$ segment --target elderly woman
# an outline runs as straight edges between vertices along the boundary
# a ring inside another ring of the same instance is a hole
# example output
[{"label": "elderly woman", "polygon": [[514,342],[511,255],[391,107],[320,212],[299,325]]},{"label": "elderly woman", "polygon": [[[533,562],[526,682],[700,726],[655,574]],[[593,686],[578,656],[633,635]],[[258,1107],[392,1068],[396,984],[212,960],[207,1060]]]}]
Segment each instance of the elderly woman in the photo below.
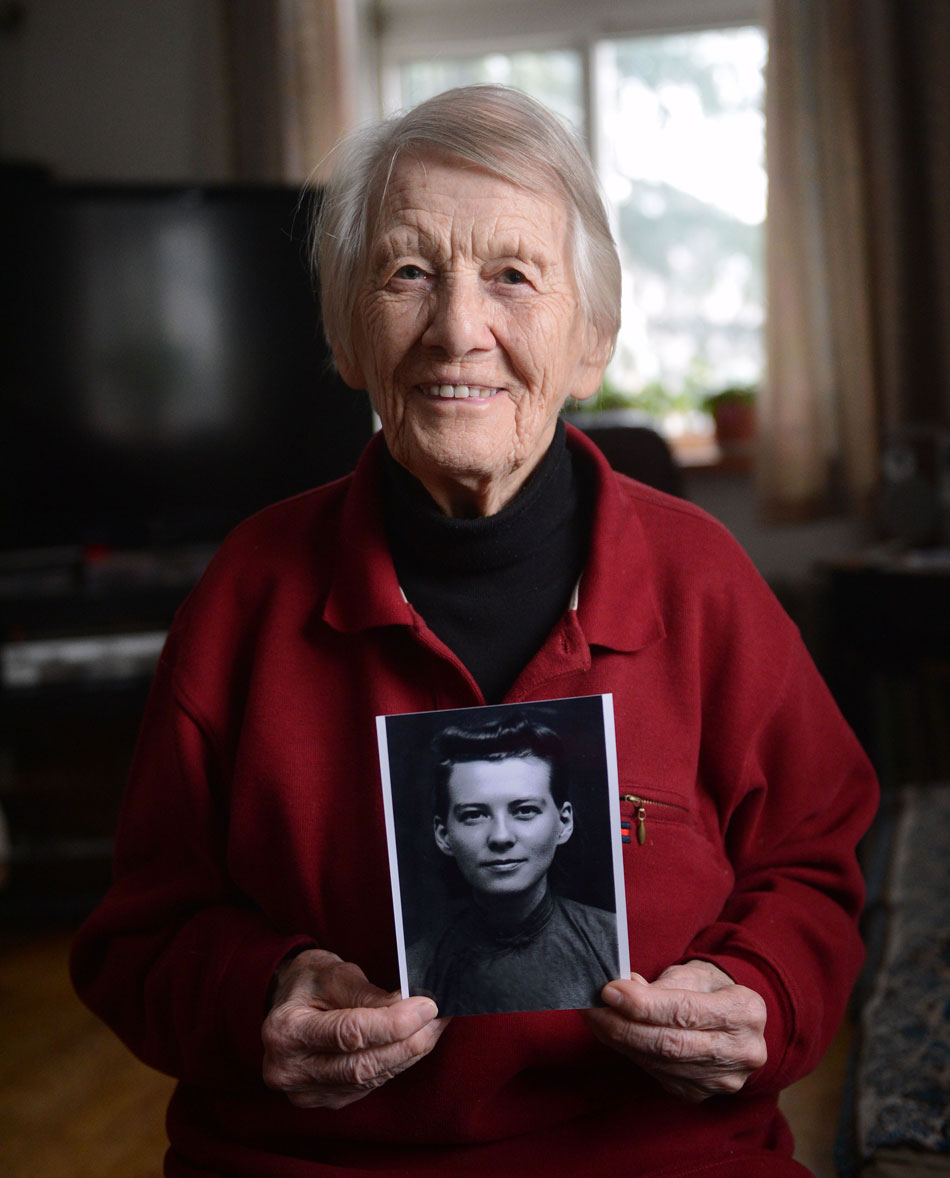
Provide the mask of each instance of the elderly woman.
[{"label": "elderly woman", "polygon": [[[176,618],[153,685],[118,835],[115,886],[78,935],[73,964],[77,989],[145,1062],[180,1078],[168,1115],[168,1176],[308,1178],[329,1174],[778,1176],[800,1174],[776,1094],[816,1064],[838,1024],[862,955],[856,924],[863,891],[854,849],[875,805],[874,777],[785,616],[731,538],[702,512],[614,473],[591,444],[557,419],[566,397],[588,398],[598,386],[618,327],[619,267],[589,164],[558,122],[524,96],[493,88],[452,91],[352,140],[342,152],[315,231],[327,333],[342,376],[368,392],[383,425],[352,476],[266,510],[234,531]],[[374,722],[376,715],[613,692],[623,818],[641,833],[622,848],[634,976],[608,982],[600,1009],[442,1019],[428,997],[400,998]]]}]

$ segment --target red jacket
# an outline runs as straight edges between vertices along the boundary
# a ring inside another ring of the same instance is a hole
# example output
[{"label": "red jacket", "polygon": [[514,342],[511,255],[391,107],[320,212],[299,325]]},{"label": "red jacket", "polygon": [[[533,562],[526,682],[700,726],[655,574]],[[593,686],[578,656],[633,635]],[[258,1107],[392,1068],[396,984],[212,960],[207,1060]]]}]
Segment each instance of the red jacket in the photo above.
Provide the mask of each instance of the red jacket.
[{"label": "red jacket", "polygon": [[[170,1113],[168,1174],[304,1178],[331,1173],[585,1175],[798,1173],[775,1094],[815,1066],[836,1029],[863,954],[856,923],[864,892],[853,849],[872,816],[877,793],[871,770],[784,613],[732,538],[702,511],[613,473],[586,438],[571,430],[568,443],[596,468],[597,496],[590,555],[575,601],[511,689],[505,702],[613,693],[622,794],[646,798],[644,845],[634,838],[622,849],[633,969],[651,979],[673,962],[705,957],[766,999],[768,1062],[740,1094],[694,1106],[677,1103],[630,1063],[595,1042],[577,1011],[456,1018],[430,1057],[343,1111],[299,1110],[262,1085],[260,1032],[273,969],[295,945],[314,942],[360,964],[372,982],[389,989],[398,981],[374,716],[484,703],[472,676],[403,599],[386,546],[378,503],[379,442],[371,442],[355,475],[269,508],[235,529],[175,619],[153,686],[118,831],[115,885],[76,939],[72,971],[80,994],[144,1061],[181,1079]],[[633,803],[623,801],[621,817],[636,822]]]}]

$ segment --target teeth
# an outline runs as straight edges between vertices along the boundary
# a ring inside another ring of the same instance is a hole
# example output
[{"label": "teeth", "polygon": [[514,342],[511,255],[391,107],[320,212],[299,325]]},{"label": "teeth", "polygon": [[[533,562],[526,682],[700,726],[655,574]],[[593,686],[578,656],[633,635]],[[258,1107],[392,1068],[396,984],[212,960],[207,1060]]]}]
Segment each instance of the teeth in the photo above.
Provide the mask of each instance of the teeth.
[{"label": "teeth", "polygon": [[441,384],[443,385],[420,386],[422,392],[428,396],[449,399],[486,398],[495,394],[498,390],[491,388],[476,386]]}]

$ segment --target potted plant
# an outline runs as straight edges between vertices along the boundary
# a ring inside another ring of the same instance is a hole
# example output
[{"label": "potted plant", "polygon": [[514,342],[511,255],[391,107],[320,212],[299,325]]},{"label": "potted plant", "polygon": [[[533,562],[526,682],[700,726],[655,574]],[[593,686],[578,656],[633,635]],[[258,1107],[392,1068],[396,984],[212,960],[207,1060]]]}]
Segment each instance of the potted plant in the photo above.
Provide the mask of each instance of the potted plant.
[{"label": "potted plant", "polygon": [[736,386],[728,387],[703,399],[702,409],[713,417],[716,441],[723,453],[748,450],[755,436],[756,426],[755,405],[757,390],[754,386]]},{"label": "potted plant", "polygon": [[651,381],[635,392],[618,387],[609,377],[605,377],[597,393],[590,399],[579,402],[568,399],[564,410],[583,426],[584,417],[608,415],[619,419],[626,413],[632,422],[636,418],[642,423],[661,423],[669,413],[687,411],[693,403],[688,393],[673,394],[659,381]]}]

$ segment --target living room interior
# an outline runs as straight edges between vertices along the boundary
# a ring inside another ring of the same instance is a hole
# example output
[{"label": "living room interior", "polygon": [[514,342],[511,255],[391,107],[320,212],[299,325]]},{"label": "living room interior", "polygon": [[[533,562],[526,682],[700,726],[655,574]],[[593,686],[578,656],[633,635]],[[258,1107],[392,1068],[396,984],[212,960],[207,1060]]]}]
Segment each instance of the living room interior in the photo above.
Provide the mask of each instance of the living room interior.
[{"label": "living room interior", "polygon": [[[159,1175],[169,1080],[140,1065],[77,1003],[65,973],[70,934],[108,884],[111,835],[151,674],[172,616],[228,528],[265,503],[347,473],[374,428],[367,398],[345,388],[329,367],[303,257],[307,206],[299,194],[343,130],[400,104],[399,69],[411,58],[452,61],[491,50],[572,49],[590,76],[602,40],[754,25],[768,36],[765,109],[767,171],[765,373],[757,396],[755,440],[696,453],[638,410],[616,419],[655,429],[675,467],[678,492],[728,526],[799,625],[837,700],[874,762],[883,786],[882,810],[866,846],[868,964],[847,1023],[821,1068],[786,1095],[802,1158],[817,1176],[950,1173],[946,1119],[950,981],[945,854],[950,828],[950,298],[950,6],[943,0],[614,0],[544,0],[523,14],[493,0],[473,8],[459,0],[165,0],[158,6],[99,0],[0,0],[0,189],[7,303],[0,520],[0,990],[4,994],[0,1070],[0,1154],[7,1174]],[[119,338],[116,305],[153,331]],[[92,382],[93,355],[109,359]]]}]

